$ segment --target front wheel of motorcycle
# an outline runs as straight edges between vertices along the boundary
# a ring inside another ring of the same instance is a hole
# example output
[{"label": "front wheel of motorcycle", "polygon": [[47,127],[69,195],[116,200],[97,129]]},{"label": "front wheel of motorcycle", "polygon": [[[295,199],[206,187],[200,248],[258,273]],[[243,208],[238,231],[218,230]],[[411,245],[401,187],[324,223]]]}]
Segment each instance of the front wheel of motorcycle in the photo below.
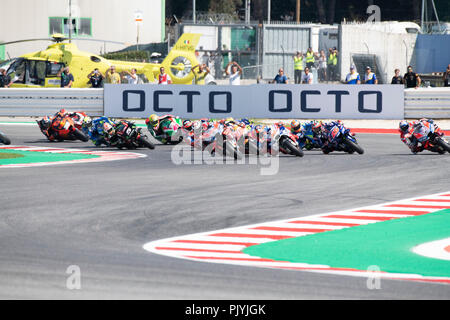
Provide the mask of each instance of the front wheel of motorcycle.
[{"label": "front wheel of motorcycle", "polygon": [[303,151],[296,147],[294,143],[289,139],[285,139],[285,141],[283,141],[283,148],[284,148],[290,151],[291,154],[299,157],[303,157],[304,154]]},{"label": "front wheel of motorcycle", "polygon": [[0,142],[2,142],[6,145],[10,145],[11,144],[11,140],[4,134],[0,132]]},{"label": "front wheel of motorcycle", "polygon": [[437,139],[436,140],[436,145],[440,146],[441,147],[446,151],[450,153],[450,145],[443,140],[439,138]]},{"label": "front wheel of motorcycle", "polygon": [[143,137],[140,137],[138,141],[145,147],[150,149],[154,149],[155,147],[153,143],[152,143],[147,139]]},{"label": "front wheel of motorcycle", "polygon": [[85,133],[78,129],[75,129],[73,133],[73,134],[75,138],[84,142],[88,142],[89,140],[89,138]]},{"label": "front wheel of motorcycle", "polygon": [[345,138],[344,142],[350,149],[355,151],[359,154],[363,154],[364,152],[363,148],[356,143],[350,140],[346,139]]}]

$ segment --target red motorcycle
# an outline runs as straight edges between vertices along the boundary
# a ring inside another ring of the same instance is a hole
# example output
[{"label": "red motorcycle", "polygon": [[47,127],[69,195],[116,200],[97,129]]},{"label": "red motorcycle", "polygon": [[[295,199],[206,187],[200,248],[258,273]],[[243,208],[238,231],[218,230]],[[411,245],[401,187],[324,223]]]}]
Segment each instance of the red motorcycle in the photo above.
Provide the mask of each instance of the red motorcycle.
[{"label": "red motorcycle", "polygon": [[433,152],[437,152],[442,154],[446,152],[450,152],[450,146],[448,142],[443,138],[444,134],[440,128],[435,124],[433,120],[420,120],[412,127],[410,132],[424,150],[428,150]]},{"label": "red motorcycle", "polygon": [[53,119],[46,117],[40,120],[36,120],[42,133],[51,141],[78,140],[85,142],[89,141],[89,137],[81,130],[82,121],[78,128],[78,126],[72,118],[71,114],[67,114],[64,109],[55,115]]}]

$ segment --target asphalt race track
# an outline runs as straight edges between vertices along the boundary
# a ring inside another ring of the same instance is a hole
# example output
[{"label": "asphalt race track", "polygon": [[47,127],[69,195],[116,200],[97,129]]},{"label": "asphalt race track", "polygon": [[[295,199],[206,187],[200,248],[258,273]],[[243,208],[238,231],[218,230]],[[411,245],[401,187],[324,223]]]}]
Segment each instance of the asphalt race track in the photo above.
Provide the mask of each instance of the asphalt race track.
[{"label": "asphalt race track", "polygon": [[[450,299],[450,285],[382,279],[381,289],[369,290],[365,278],[332,275],[298,271],[280,270],[195,262],[153,254],[143,249],[144,244],[153,240],[212,230],[353,208],[450,190],[450,154],[442,155],[425,152],[413,156],[396,135],[358,134],[359,143],[365,150],[364,155],[336,153],[324,156],[320,151],[305,152],[304,158],[280,156],[279,171],[276,175],[260,175],[260,166],[253,164],[196,165],[192,164],[176,165],[171,162],[171,146],[156,145],[155,150],[137,150],[148,157],[132,160],[27,168],[0,168],[1,185],[0,194],[0,299],[53,299]],[[92,144],[79,142],[48,143],[36,126],[1,126],[14,145],[46,146],[72,148],[93,148]],[[77,265],[81,272],[81,290],[69,290],[66,286],[68,266]]]}]

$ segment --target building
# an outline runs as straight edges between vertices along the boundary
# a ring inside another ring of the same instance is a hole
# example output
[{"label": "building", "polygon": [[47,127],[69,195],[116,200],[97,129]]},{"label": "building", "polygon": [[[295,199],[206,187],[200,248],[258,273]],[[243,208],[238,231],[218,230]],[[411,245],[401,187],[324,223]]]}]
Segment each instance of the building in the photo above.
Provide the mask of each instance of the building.
[{"label": "building", "polygon": [[[95,40],[107,40],[116,42],[73,40],[81,50],[98,54],[122,49],[127,45],[142,43],[163,42],[165,35],[165,0],[130,0],[126,1],[118,0],[41,0],[37,1],[23,0],[6,1],[2,0],[1,4],[2,19],[0,19],[0,42],[5,42],[26,39],[43,39],[48,38],[54,33],[62,33],[69,37],[69,28],[72,24],[72,37]],[[0,60],[16,57],[26,53],[42,50],[49,44],[49,40],[40,40],[0,46]],[[138,26],[135,19],[142,19]]]}]

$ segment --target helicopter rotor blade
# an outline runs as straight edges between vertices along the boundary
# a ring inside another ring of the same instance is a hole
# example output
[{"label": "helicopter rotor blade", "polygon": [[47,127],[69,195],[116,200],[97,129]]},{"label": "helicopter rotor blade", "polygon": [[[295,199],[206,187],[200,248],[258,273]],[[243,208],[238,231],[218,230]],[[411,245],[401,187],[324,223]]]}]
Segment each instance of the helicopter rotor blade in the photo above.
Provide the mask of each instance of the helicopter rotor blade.
[{"label": "helicopter rotor blade", "polygon": [[55,41],[51,38],[38,38],[34,39],[28,39],[20,40],[5,42],[1,42],[0,45],[6,45],[11,44],[24,42],[39,41]]},{"label": "helicopter rotor blade", "polygon": [[87,38],[76,38],[72,37],[72,40],[79,40],[88,41],[103,42],[117,44],[124,45],[128,45],[128,43],[116,41],[108,40],[97,39]]}]

